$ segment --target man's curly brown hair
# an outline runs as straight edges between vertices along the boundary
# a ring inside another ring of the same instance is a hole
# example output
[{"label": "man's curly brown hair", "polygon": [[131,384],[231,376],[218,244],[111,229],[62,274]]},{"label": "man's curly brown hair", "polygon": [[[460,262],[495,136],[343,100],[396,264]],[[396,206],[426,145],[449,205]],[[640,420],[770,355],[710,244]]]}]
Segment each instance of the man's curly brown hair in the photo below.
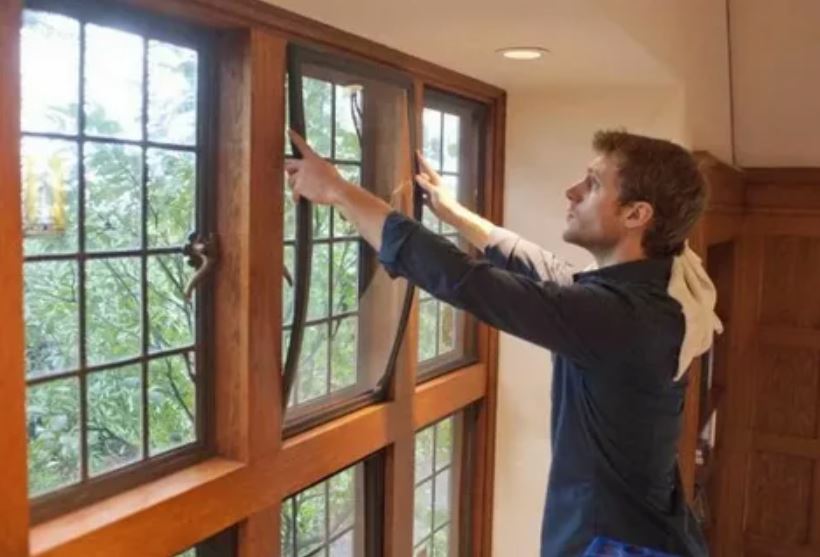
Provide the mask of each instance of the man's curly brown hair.
[{"label": "man's curly brown hair", "polygon": [[620,180],[620,202],[625,204],[641,201],[649,203],[654,208],[654,216],[643,236],[643,247],[648,257],[661,257],[678,255],[682,252],[688,235],[703,212],[707,202],[707,188],[705,180],[692,154],[682,147],[668,141],[632,134],[622,130],[602,130],[595,133],[593,140],[593,148],[598,154],[613,156],[618,165]]}]

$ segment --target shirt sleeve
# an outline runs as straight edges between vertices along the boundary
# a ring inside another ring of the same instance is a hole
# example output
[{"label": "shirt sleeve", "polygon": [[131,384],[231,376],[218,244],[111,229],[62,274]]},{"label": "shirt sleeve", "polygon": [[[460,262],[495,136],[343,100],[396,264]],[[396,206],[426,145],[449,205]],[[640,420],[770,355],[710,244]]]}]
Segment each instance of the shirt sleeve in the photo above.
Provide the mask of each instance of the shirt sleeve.
[{"label": "shirt sleeve", "polygon": [[549,281],[539,281],[529,276],[498,268],[486,260],[473,258],[445,239],[431,232],[415,221],[393,212],[385,222],[379,259],[392,277],[403,276],[438,299],[470,312],[489,325],[591,366],[599,366],[606,358],[610,364],[623,346],[628,310],[616,294],[600,284],[577,284],[565,286]]},{"label": "shirt sleeve", "polygon": [[489,241],[484,253],[488,260],[497,267],[521,274],[537,280],[554,282],[559,284],[568,285],[572,283],[573,267],[567,262],[559,258],[552,253],[506,229],[496,226],[491,233]]}]

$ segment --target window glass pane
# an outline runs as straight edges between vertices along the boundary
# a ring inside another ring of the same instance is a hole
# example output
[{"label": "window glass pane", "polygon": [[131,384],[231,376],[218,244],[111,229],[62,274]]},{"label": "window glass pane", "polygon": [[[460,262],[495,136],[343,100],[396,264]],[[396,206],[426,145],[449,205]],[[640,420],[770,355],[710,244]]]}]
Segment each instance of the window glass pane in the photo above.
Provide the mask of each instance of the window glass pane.
[{"label": "window glass pane", "polygon": [[414,523],[414,555],[437,555],[446,557],[455,551],[450,539],[451,532],[457,529],[455,522],[455,511],[458,495],[453,481],[457,476],[457,462],[454,458],[453,436],[458,417],[451,416],[417,433],[415,441],[415,480]]},{"label": "window glass pane", "polygon": [[79,383],[76,377],[34,385],[28,388],[27,397],[28,465],[29,492],[33,496],[79,481],[80,475],[80,434]]},{"label": "window glass pane", "polygon": [[327,497],[325,484],[320,484],[302,492],[295,497],[295,510],[297,526],[296,534],[297,553],[299,557],[310,555],[320,547],[327,538],[326,525],[326,516],[329,504]]},{"label": "window glass pane", "polygon": [[87,437],[89,460],[89,471],[92,476],[115,469],[139,460],[142,456],[142,406],[141,402],[142,384],[141,366],[137,365],[92,373],[87,378],[87,396],[88,412]]},{"label": "window glass pane", "polygon": [[124,258],[107,258],[88,261],[86,265],[86,302],[87,326],[86,339],[88,359],[90,363],[98,364],[110,362],[138,355],[141,351],[142,336],[141,332],[142,296],[140,285],[141,263],[138,257],[126,257]]},{"label": "window glass pane", "polygon": [[329,551],[329,557],[353,557],[354,553],[354,537],[352,531],[349,531],[335,540],[331,545]]},{"label": "window glass pane", "polygon": [[[339,237],[352,236],[356,235],[356,229],[340,212],[333,209],[334,213],[333,218],[333,233],[335,237]],[[361,185],[361,170],[360,166],[354,165],[337,165],[337,168],[344,179],[357,185]]]},{"label": "window glass pane", "polygon": [[335,158],[341,160],[361,160],[361,153],[360,137],[363,111],[363,91],[362,87],[355,85],[346,86],[336,85],[336,102],[335,123],[336,127],[335,142]]},{"label": "window glass pane", "polygon": [[432,231],[437,233],[441,232],[442,223],[429,207],[425,205],[422,211],[422,224]]},{"label": "window glass pane", "polygon": [[151,40],[148,44],[148,134],[151,141],[166,143],[193,145],[196,140],[196,127],[198,58],[196,52],[190,49]]},{"label": "window glass pane", "polygon": [[360,243],[356,241],[333,243],[333,282],[330,289],[333,299],[333,314],[338,315],[356,311],[358,307],[359,280],[359,255]]},{"label": "window glass pane", "polygon": [[415,473],[416,481],[418,482],[425,478],[429,477],[432,473],[434,447],[433,444],[434,428],[427,428],[417,434],[415,440]]},{"label": "window glass pane", "polygon": [[90,142],[85,145],[85,223],[86,249],[95,250],[133,249],[141,244],[141,194],[142,172],[142,150],[135,146]]},{"label": "window glass pane", "polygon": [[280,530],[281,536],[281,557],[288,557],[321,555],[344,557],[364,556],[363,548],[357,540],[362,538],[364,527],[362,516],[364,502],[359,495],[363,466],[359,464],[344,470],[329,478],[293,496],[282,503]]},{"label": "window glass pane", "polygon": [[194,441],[196,437],[196,371],[192,354],[187,353],[153,360],[149,363],[148,379],[149,419],[149,451],[151,456],[165,452]]},{"label": "window glass pane", "polygon": [[[426,91],[423,119],[423,154],[441,177],[443,187],[469,209],[476,210],[481,173],[479,154],[482,129],[480,123],[483,116],[483,107],[465,100],[432,91]],[[420,365],[418,376],[419,380],[425,380],[441,372],[467,363],[474,351],[476,321],[473,317],[442,302],[426,302],[419,305],[420,321],[418,356]],[[426,205],[422,213],[422,223],[431,230],[443,235],[461,249],[467,249],[468,245],[460,239],[457,231],[451,226],[440,221]]]},{"label": "window glass pane", "polygon": [[142,102],[144,42],[142,37],[134,34],[88,23],[85,27],[86,54],[85,65],[85,132],[91,135],[137,140],[142,138]]},{"label": "window glass pane", "polygon": [[433,538],[433,551],[430,557],[443,557],[450,555],[449,544],[449,526],[444,526],[436,532]]},{"label": "window glass pane", "polygon": [[76,142],[24,136],[21,141],[21,191],[24,240],[24,254],[31,255],[75,252],[77,248],[78,216],[78,150]]},{"label": "window glass pane", "polygon": [[433,358],[438,354],[437,341],[437,329],[438,311],[441,303],[430,298],[420,302],[419,307],[420,314],[419,329],[419,361],[425,361]]},{"label": "window glass pane", "polygon": [[21,125],[23,130],[29,132],[76,133],[78,116],[79,68],[79,23],[74,19],[56,14],[27,10],[23,13],[23,26],[21,32],[21,78],[22,102]]},{"label": "window glass pane", "polygon": [[356,384],[357,375],[358,318],[354,316],[332,322],[331,341],[332,346],[331,361],[331,390],[336,391]]},{"label": "window glass pane", "polygon": [[[76,18],[25,9],[22,22],[21,67],[22,88],[21,191],[24,237],[24,277],[30,485],[32,495],[41,495],[72,484],[102,480],[101,476],[197,441],[199,412],[194,349],[198,345],[196,308],[182,294],[192,272],[180,250],[197,224],[199,55],[197,50],[147,38],[140,29],[154,32],[138,18],[128,22],[128,32],[98,23],[109,20],[102,9],[87,13],[96,20],[88,22],[80,9]],[[169,144],[149,147],[144,140]]]},{"label": "window glass pane", "polygon": [[430,164],[437,170],[441,170],[442,155],[441,157],[442,141],[441,133],[442,121],[442,113],[439,111],[425,108],[423,112],[423,154]]},{"label": "window glass pane", "polygon": [[327,238],[330,233],[330,225],[331,227],[330,219],[331,207],[324,205],[314,205],[313,208],[314,213],[313,220],[313,235],[315,239],[320,239]]},{"label": "window glass pane", "polygon": [[[457,175],[449,174],[443,174],[442,179],[444,186],[450,195],[458,199],[459,197],[459,178]],[[440,232],[446,234],[455,234],[456,230],[448,224],[442,223],[441,224]]]},{"label": "window glass pane", "polygon": [[193,345],[195,334],[196,315],[193,301],[184,297],[184,288],[195,271],[178,255],[160,255],[148,257],[148,285],[149,345],[149,351],[167,350]]},{"label": "window glass pane", "polygon": [[159,247],[183,245],[187,240],[190,233],[195,227],[196,171],[196,155],[191,152],[160,149],[147,149],[148,173],[147,195],[148,203],[148,239],[150,247]]},{"label": "window glass pane", "polygon": [[285,188],[283,196],[284,206],[284,239],[287,241],[291,241],[295,239],[296,231],[296,206],[293,200],[290,189],[287,186],[287,175],[286,174],[284,180]]},{"label": "window glass pane", "polygon": [[44,261],[26,263],[24,267],[26,342],[26,360],[27,376],[31,378],[65,370],[75,369],[79,363],[79,280],[76,263],[72,261]]},{"label": "window glass pane", "polygon": [[435,455],[436,469],[439,470],[449,465],[452,459],[453,445],[453,419],[447,419],[438,423],[436,426],[435,438],[436,436]]},{"label": "window glass pane", "polygon": [[439,343],[438,341],[439,350],[444,353],[451,351],[455,348],[455,344],[456,310],[451,306],[441,303],[439,311]]},{"label": "window glass pane", "polygon": [[450,472],[448,468],[436,474],[435,480],[435,490],[434,513],[433,521],[436,528],[448,522],[450,518]]},{"label": "window glass pane", "polygon": [[283,260],[286,275],[289,279],[283,279],[283,324],[287,325],[292,324],[294,307],[294,293],[292,284],[293,278],[293,274],[295,267],[295,247],[287,244],[284,249]]},{"label": "window glass pane", "polygon": [[329,282],[330,263],[329,244],[317,244],[313,246],[312,263],[310,282],[311,284],[307,315],[309,321],[326,318],[328,317],[329,303],[329,297],[331,293]]},{"label": "window glass pane", "polygon": [[448,172],[459,172],[460,146],[460,132],[461,120],[459,116],[452,114],[444,114],[443,119],[443,129],[444,135],[443,140],[443,159],[442,170]]},{"label": "window glass pane", "polygon": [[320,155],[324,157],[331,157],[332,120],[331,113],[333,90],[332,84],[328,81],[307,77],[303,77],[303,93],[306,133],[306,139],[313,149]]},{"label": "window glass pane", "polygon": [[328,335],[327,324],[321,323],[316,325],[312,325],[305,328],[303,343],[296,389],[296,402],[301,403],[309,401],[328,394],[328,363],[327,359],[328,341]]},{"label": "window glass pane", "polygon": [[415,487],[414,512],[414,532],[413,539],[414,545],[417,545],[430,536],[432,525],[431,514],[432,516],[432,495],[433,481],[427,480]]},{"label": "window glass pane", "polygon": [[328,480],[329,498],[329,534],[331,538],[337,537],[344,531],[348,531],[353,526],[355,517],[355,478],[354,469],[350,468],[340,473]]}]

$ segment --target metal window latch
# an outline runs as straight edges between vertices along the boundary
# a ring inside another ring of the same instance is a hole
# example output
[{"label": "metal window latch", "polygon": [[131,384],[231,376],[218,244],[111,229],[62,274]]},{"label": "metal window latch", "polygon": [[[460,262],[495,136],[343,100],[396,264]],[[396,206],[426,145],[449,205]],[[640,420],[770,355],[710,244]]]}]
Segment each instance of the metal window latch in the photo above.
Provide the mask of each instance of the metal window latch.
[{"label": "metal window latch", "polygon": [[190,300],[194,290],[201,282],[213,269],[219,257],[219,250],[216,235],[212,233],[206,237],[193,231],[188,237],[188,241],[183,248],[182,252],[187,258],[188,265],[196,269],[196,271],[186,284],[184,291],[184,295],[186,299]]}]

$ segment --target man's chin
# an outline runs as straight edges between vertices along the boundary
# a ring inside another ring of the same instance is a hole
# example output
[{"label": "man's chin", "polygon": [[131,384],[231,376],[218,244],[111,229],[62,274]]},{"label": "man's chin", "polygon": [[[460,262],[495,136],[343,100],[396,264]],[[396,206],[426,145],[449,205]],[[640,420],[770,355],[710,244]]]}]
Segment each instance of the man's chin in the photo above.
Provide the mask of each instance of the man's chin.
[{"label": "man's chin", "polygon": [[570,227],[564,230],[562,236],[564,241],[570,244],[579,245],[577,235]]}]

